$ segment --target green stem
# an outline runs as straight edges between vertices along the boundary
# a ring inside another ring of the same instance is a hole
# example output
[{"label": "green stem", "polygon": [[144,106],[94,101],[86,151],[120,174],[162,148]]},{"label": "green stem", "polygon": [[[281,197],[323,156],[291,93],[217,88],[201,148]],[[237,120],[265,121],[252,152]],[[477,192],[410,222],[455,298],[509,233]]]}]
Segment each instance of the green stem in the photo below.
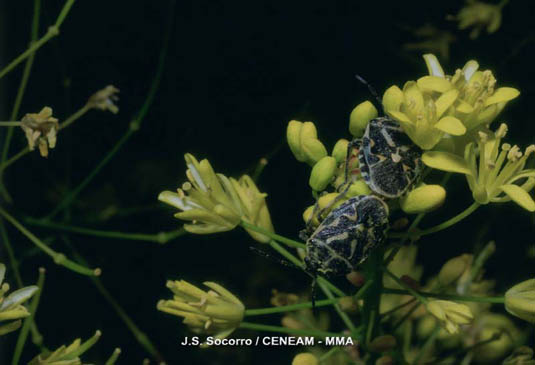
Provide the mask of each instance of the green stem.
[{"label": "green stem", "polygon": [[114,365],[118,358],[121,353],[121,349],[120,348],[116,348],[108,360],[106,361],[105,365]]},{"label": "green stem", "polygon": [[254,182],[257,183],[260,176],[268,162],[267,158],[263,157],[258,161],[258,162],[253,172],[251,177]]},{"label": "green stem", "polygon": [[429,292],[416,291],[413,289],[410,290],[412,291],[389,288],[383,288],[383,294],[409,295],[413,295],[413,297],[415,292],[421,297],[442,299],[445,300],[459,301],[472,302],[485,303],[502,304],[506,301],[504,297],[492,297],[472,296],[468,296],[448,294],[433,293]]},{"label": "green stem", "polygon": [[[21,103],[25,92],[35,57],[35,52],[28,59],[25,64],[22,77],[18,89],[10,119],[13,120],[17,119]],[[40,5],[40,0],[34,0],[33,18],[31,32],[30,45],[35,42],[38,36],[39,21],[41,4]],[[3,166],[8,156],[10,144],[13,136],[14,131],[14,127],[9,127],[4,140],[4,144],[0,161],[0,166]],[[3,192],[7,201],[11,200],[3,182],[3,167],[0,170],[0,185],[4,186]]]},{"label": "green stem", "polygon": [[101,271],[99,268],[93,269],[88,268],[80,265],[66,258],[64,254],[55,251],[48,246],[28,230],[19,222],[13,217],[3,209],[0,206],[0,214],[5,220],[9,222],[21,232],[25,236],[44,252],[53,258],[54,262],[59,265],[61,265],[75,272],[86,275],[92,276],[96,276],[100,275]]},{"label": "green stem", "polygon": [[480,205],[479,203],[475,202],[462,212],[446,221],[442,223],[427,229],[425,229],[417,233],[419,237],[422,236],[438,232],[447,228],[459,222],[474,212]]},{"label": "green stem", "polygon": [[417,298],[413,298],[409,300],[389,310],[385,312],[380,314],[381,318],[384,319],[388,316],[405,307],[415,302]]},{"label": "green stem", "polygon": [[[428,300],[418,292],[412,288],[394,274],[389,270],[385,267],[384,271],[387,275],[391,277],[396,283],[406,289],[406,291],[416,298],[423,304],[427,304]],[[383,292],[386,292],[387,288],[383,288]]]},{"label": "green stem", "polygon": [[[144,103],[137,114],[131,122],[128,129],[108,153],[80,184],[66,195],[62,200],[43,220],[49,220],[56,216],[58,213],[71,204],[78,195],[108,163],[121,148],[140,127],[143,120],[152,104],[161,80],[164,68],[172,26],[173,12],[169,12],[169,17],[168,26],[164,38],[164,43],[160,53],[156,73]],[[175,1],[171,1],[171,8],[174,8]]]},{"label": "green stem", "polygon": [[246,322],[241,322],[238,328],[260,331],[273,332],[290,334],[298,336],[307,336],[319,338],[323,339],[326,337],[348,337],[347,335],[343,334],[329,332],[317,330],[310,330],[294,329],[285,327],[268,325]]},{"label": "green stem", "polygon": [[244,221],[241,221],[240,225],[244,228],[263,234],[275,240],[285,244],[290,247],[299,248],[306,248],[306,245],[304,243],[293,240],[277,234],[273,232],[267,230],[263,228]]},{"label": "green stem", "polygon": [[25,155],[30,152],[29,148],[27,147],[25,147],[22,149],[16,154],[0,165],[0,174],[9,166]]},{"label": "green stem", "polygon": [[19,269],[19,265],[14,253],[14,251],[9,239],[3,220],[0,220],[0,230],[3,243],[6,249],[11,266],[15,276],[15,279],[19,288],[23,288],[23,283]]},{"label": "green stem", "polygon": [[427,352],[430,347],[434,342],[438,335],[441,329],[442,328],[438,325],[437,325],[430,336],[429,336],[419,352],[414,360],[413,364],[418,364],[422,363],[420,361]]},{"label": "green stem", "polygon": [[39,290],[35,293],[29,308],[30,316],[25,319],[17,340],[13,357],[12,361],[12,365],[16,365],[19,364],[20,358],[31,327],[31,325],[34,320],[38,306],[41,294],[43,289],[45,277],[45,269],[40,267],[39,271],[39,275],[37,283]]},{"label": "green stem", "polygon": [[[354,336],[356,332],[356,328],[349,317],[348,314],[343,311],[342,310],[339,304],[335,302],[334,305],[333,305],[338,315],[342,320]],[[318,283],[318,284],[324,293],[329,299],[334,300],[335,298],[334,296],[327,286],[323,283]]]},{"label": "green stem", "polygon": [[9,127],[20,126],[21,122],[19,121],[0,121],[0,127]]},{"label": "green stem", "polygon": [[[421,304],[422,303],[415,303],[400,320],[393,325],[392,328],[391,332],[394,333],[395,333],[400,326],[418,309]],[[408,325],[411,325],[412,322],[408,322]]]},{"label": "green stem", "polygon": [[[284,257],[298,267],[304,270],[304,263],[296,257],[289,252],[275,241],[271,240],[269,243],[272,248],[274,249]],[[317,279],[318,283],[324,284],[337,295],[342,297],[347,295],[341,290],[324,278],[318,275]]]},{"label": "green stem", "polygon": [[330,357],[342,349],[339,347],[334,347],[332,348],[322,355],[321,355],[319,359],[318,359],[320,363],[325,361]]},{"label": "green stem", "polygon": [[406,233],[389,233],[389,237],[396,238],[402,238],[398,246],[393,249],[392,250],[389,255],[384,261],[383,266],[387,267],[389,263],[393,260],[401,248],[403,244],[407,241],[410,236],[410,233],[417,228],[418,225],[425,215],[427,213],[419,213],[414,220],[413,220]]},{"label": "green stem", "polygon": [[183,228],[171,231],[161,232],[154,234],[133,233],[129,233],[113,231],[97,230],[88,228],[69,225],[36,219],[31,218],[27,218],[26,222],[31,225],[43,227],[87,235],[100,237],[104,237],[118,239],[133,240],[154,242],[164,244],[174,239],[187,233]]},{"label": "green stem", "polygon": [[[253,316],[273,314],[280,313],[285,313],[304,309],[308,309],[313,308],[312,302],[304,302],[291,305],[272,307],[253,309],[249,309],[245,310],[245,316]],[[315,307],[329,306],[338,302],[340,298],[336,298],[332,297],[334,298],[320,300],[315,302]]]}]

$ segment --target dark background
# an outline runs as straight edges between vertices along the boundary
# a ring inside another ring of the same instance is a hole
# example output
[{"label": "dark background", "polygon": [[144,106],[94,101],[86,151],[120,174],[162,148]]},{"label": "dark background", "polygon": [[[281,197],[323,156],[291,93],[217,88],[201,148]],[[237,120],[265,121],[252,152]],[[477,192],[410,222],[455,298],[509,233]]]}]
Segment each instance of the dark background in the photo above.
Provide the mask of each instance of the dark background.
[{"label": "dark background", "polygon": [[[285,128],[290,119],[315,121],[321,139],[330,150],[338,138],[347,138],[348,115],[355,105],[370,97],[365,87],[354,79],[356,72],[368,79],[381,93],[388,87],[426,74],[421,51],[406,51],[402,44],[419,41],[411,31],[428,23],[455,34],[450,60],[440,60],[449,74],[470,59],[477,59],[483,69],[493,69],[500,85],[518,87],[522,96],[510,103],[498,120],[510,123],[509,141],[524,146],[534,142],[535,120],[531,102],[535,97],[533,3],[513,0],[503,11],[503,24],[497,33],[470,40],[467,31],[456,31],[456,24],[444,19],[461,8],[463,1],[433,2],[354,1],[349,3],[307,2],[180,2],[172,9],[167,1],[93,1],[77,1],[62,27],[61,34],[38,51],[20,113],[37,112],[44,106],[51,106],[60,122],[82,106],[91,94],[111,83],[121,89],[118,115],[93,111],[60,134],[57,147],[46,160],[32,152],[7,170],[5,183],[16,203],[8,209],[18,217],[39,217],[50,211],[67,190],[80,183],[126,131],[145,98],[154,75],[168,19],[174,18],[165,69],[158,93],[140,129],[82,193],[66,217],[73,224],[116,231],[154,233],[179,227],[170,210],[156,202],[159,191],[176,188],[185,178],[184,152],[190,152],[199,158],[208,158],[218,172],[234,176],[251,171],[261,156],[271,156],[258,185],[269,194],[268,203],[277,232],[294,238],[302,227],[301,212],[313,202],[308,189],[308,167],[296,161],[285,144]],[[199,285],[206,280],[214,280],[237,294],[249,308],[269,306],[270,289],[307,293],[309,277],[251,254],[249,247],[255,243],[244,232],[237,231],[209,236],[185,236],[164,246],[153,243],[68,235],[77,249],[91,264],[103,268],[102,281],[142,330],[146,331],[170,364],[289,363],[297,348],[218,348],[203,350],[178,346],[183,337],[190,334],[179,319],[155,310],[158,299],[170,297],[165,280],[182,278]],[[88,279],[56,265],[16,231],[8,227],[26,285],[36,281],[38,266],[47,267],[47,278],[36,320],[48,347],[53,349],[78,337],[87,338],[98,328],[104,333],[99,343],[83,358],[98,362],[119,346],[123,349],[119,364],[139,364],[147,355]],[[454,228],[420,241],[419,263],[425,264],[425,275],[435,274],[445,260],[495,238],[498,250],[488,265],[489,277],[496,277],[498,293],[534,274],[534,259],[525,254],[533,242],[533,215],[512,204],[486,206]],[[3,65],[25,50],[29,37],[33,1],[3,1]],[[438,214],[428,216],[421,226],[430,226],[468,207],[471,198],[464,180],[456,175],[450,182],[447,202]],[[11,109],[23,68],[22,64],[2,80],[4,111]],[[53,0],[43,2],[40,35],[54,22],[64,2]],[[52,238],[51,246],[72,256],[57,231],[32,227],[32,231],[42,238]],[[3,336],[0,363],[8,363],[17,334]],[[26,144],[20,131],[12,143],[12,154]],[[35,356],[38,350],[27,342],[23,361]],[[278,324],[280,317],[255,317],[257,321]],[[103,220],[102,211],[114,207],[120,212]],[[253,333],[239,330],[234,336],[246,337]],[[8,264],[8,282],[15,284]],[[0,120],[7,120],[9,112],[4,112]]]}]

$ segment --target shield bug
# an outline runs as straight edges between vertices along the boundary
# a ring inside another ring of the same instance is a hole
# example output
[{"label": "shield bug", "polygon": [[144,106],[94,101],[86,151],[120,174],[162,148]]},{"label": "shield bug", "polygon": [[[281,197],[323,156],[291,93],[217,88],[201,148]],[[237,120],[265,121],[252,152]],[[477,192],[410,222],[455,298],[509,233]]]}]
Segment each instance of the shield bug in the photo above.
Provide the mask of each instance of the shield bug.
[{"label": "shield bug", "polygon": [[367,258],[372,249],[386,240],[386,234],[388,227],[388,218],[389,212],[387,204],[381,199],[372,195],[360,195],[349,199],[341,205],[330,212],[307,240],[306,245],[305,270],[314,277],[319,273],[328,276],[341,276],[352,271]]}]

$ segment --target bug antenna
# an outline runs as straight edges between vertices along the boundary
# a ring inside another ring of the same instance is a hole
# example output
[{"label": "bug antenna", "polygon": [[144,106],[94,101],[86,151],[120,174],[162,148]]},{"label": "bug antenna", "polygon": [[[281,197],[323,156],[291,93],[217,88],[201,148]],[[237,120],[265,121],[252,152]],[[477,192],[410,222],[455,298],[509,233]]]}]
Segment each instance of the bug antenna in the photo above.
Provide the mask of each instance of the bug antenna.
[{"label": "bug antenna", "polygon": [[357,80],[358,80],[363,84],[367,86],[369,91],[371,94],[376,100],[381,108],[382,110],[382,100],[373,86],[369,83],[363,78],[360,75],[356,74],[355,76]]},{"label": "bug antenna", "polygon": [[255,247],[251,246],[250,245],[250,250],[259,255],[273,262],[275,262],[283,266],[290,267],[296,269],[300,269],[300,268],[292,263],[281,258],[277,256],[271,254]]}]

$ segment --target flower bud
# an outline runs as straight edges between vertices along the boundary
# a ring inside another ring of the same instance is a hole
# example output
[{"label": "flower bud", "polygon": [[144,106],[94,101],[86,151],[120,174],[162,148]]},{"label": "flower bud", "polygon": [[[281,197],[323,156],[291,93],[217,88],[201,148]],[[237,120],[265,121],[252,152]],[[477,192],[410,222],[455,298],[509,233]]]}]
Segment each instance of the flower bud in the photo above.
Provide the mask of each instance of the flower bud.
[{"label": "flower bud", "polygon": [[346,275],[346,279],[353,285],[356,287],[360,287],[364,284],[366,280],[364,276],[361,272],[356,271],[352,271]]},{"label": "flower bud", "polygon": [[441,285],[445,287],[457,281],[470,266],[474,255],[466,254],[461,255],[451,259],[446,262],[441,269],[438,276],[438,280]]},{"label": "flower bud", "polygon": [[459,331],[459,325],[467,324],[471,322],[473,318],[470,308],[466,305],[444,300],[431,300],[426,304],[427,311],[440,321],[444,328],[451,334],[458,333]]},{"label": "flower bud", "polygon": [[294,120],[289,122],[287,129],[287,141],[290,148],[292,152],[298,161],[305,162],[305,157],[301,149],[300,140],[300,135],[303,124],[302,122]]},{"label": "flower bud", "polygon": [[347,297],[343,297],[338,300],[338,306],[339,304],[341,310],[347,313],[353,314],[357,313],[358,309],[358,306],[356,300],[351,296],[345,296]]},{"label": "flower bud", "polygon": [[423,185],[411,191],[404,197],[400,199],[400,205],[403,211],[409,214],[428,212],[438,208],[443,204],[446,197],[446,192],[444,188],[439,185]]},{"label": "flower bud", "polygon": [[[338,196],[340,194],[332,192],[334,193],[330,193],[322,195],[318,200],[318,204],[320,209],[323,209],[330,205]],[[341,201],[337,203],[339,204],[343,203]],[[330,208],[334,208],[334,206]]]},{"label": "flower bud", "polygon": [[374,105],[369,101],[365,101],[356,106],[351,113],[350,116],[349,132],[355,137],[359,138],[363,136],[365,129],[367,125],[370,121],[378,116],[378,112]]},{"label": "flower bud", "polygon": [[347,197],[352,197],[360,195],[368,195],[372,193],[371,189],[367,185],[364,180],[358,180],[354,182],[353,182],[347,192]]},{"label": "flower bud", "polygon": [[325,147],[322,142],[317,139],[303,139],[301,144],[303,153],[304,153],[307,162],[312,165],[316,163],[327,155],[327,151]]},{"label": "flower bud", "polygon": [[531,323],[535,323],[535,279],[530,279],[516,285],[508,290],[505,295],[505,309],[511,314],[515,316]]},{"label": "flower bud", "polygon": [[335,173],[337,164],[335,158],[329,156],[325,156],[313,166],[309,182],[311,188],[316,191],[321,191],[325,189],[331,181]]},{"label": "flower bud", "polygon": [[534,351],[527,346],[522,346],[515,349],[510,356],[503,360],[503,365],[531,365],[535,364]]},{"label": "flower bud", "polygon": [[370,342],[369,346],[368,346],[371,351],[379,353],[387,352],[392,350],[396,347],[397,343],[396,339],[394,336],[390,335],[384,335],[375,338]]},{"label": "flower bud", "polygon": [[292,365],[318,365],[319,361],[316,356],[311,353],[298,353],[294,358],[292,362]]},{"label": "flower bud", "polygon": [[332,156],[335,158],[337,163],[341,163],[342,162],[346,159],[347,155],[347,149],[349,142],[349,141],[345,139],[341,139],[339,140],[338,140],[334,147],[332,152]]}]

